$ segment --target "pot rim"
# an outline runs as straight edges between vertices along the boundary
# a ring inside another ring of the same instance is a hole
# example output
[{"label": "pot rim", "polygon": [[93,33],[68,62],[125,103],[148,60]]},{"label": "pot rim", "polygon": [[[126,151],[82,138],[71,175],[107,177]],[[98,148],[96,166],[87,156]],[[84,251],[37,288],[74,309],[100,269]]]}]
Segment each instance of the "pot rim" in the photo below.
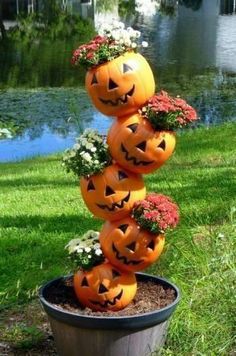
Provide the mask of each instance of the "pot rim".
[{"label": "pot rim", "polygon": [[[172,303],[165,307],[151,311],[146,313],[142,313],[134,315],[120,316],[104,316],[84,315],[77,313],[65,310],[54,305],[49,302],[45,299],[45,292],[52,284],[61,279],[70,277],[71,275],[66,276],[53,279],[42,286],[39,291],[39,297],[42,304],[46,312],[53,317],[59,320],[75,325],[79,324],[83,325],[88,328],[96,328],[95,325],[89,325],[93,320],[97,326],[102,322],[101,328],[106,328],[103,326],[109,324],[109,328],[116,328],[120,325],[125,328],[140,328],[157,324],[162,322],[168,319],[175,309],[180,300],[180,292],[178,287],[171,282],[163,278],[145,273],[139,272],[135,274],[138,280],[151,280],[155,282],[160,283],[164,286],[173,288],[175,290],[176,298]],[[73,322],[67,321],[70,316]],[[113,325],[116,321],[117,323]]]}]

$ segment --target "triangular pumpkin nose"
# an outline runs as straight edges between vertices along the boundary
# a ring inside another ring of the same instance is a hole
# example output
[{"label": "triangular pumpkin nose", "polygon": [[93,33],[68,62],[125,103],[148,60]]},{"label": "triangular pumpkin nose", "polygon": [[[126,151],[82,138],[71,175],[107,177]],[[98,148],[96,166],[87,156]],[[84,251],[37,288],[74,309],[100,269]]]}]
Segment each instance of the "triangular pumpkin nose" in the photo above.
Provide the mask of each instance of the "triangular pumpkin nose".
[{"label": "triangular pumpkin nose", "polygon": [[101,283],[99,287],[98,293],[101,294],[109,291],[108,290],[102,283]]},{"label": "triangular pumpkin nose", "polygon": [[107,186],[106,187],[105,195],[108,196],[114,194],[116,193],[112,190],[112,188],[108,186]]},{"label": "triangular pumpkin nose", "polygon": [[116,88],[119,86],[111,79],[109,79],[109,84],[108,89],[111,90]]},{"label": "triangular pumpkin nose", "polygon": [[146,141],[142,141],[142,142],[135,146],[138,148],[142,151],[145,152],[146,148]]}]

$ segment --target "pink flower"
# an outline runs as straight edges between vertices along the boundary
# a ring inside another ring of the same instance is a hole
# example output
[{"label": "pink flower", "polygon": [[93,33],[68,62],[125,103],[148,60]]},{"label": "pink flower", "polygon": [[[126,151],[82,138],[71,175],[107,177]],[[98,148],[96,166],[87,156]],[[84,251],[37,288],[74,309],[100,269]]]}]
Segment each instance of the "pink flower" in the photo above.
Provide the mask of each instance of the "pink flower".
[{"label": "pink flower", "polygon": [[88,52],[86,55],[86,59],[93,59],[94,57],[94,52],[92,51]]},{"label": "pink flower", "polygon": [[139,225],[143,228],[151,231],[157,233],[164,233],[167,229],[176,227],[179,221],[179,213],[177,205],[172,201],[170,197],[160,194],[151,193],[144,200],[138,201],[135,203],[132,211],[132,215]]},{"label": "pink flower", "polygon": [[195,110],[184,100],[178,97],[176,98],[169,96],[167,92],[163,91],[156,94],[148,100],[147,105],[141,109],[141,113],[144,117],[150,121],[155,130],[172,130],[178,128],[183,127],[192,122],[197,120],[197,114]]}]

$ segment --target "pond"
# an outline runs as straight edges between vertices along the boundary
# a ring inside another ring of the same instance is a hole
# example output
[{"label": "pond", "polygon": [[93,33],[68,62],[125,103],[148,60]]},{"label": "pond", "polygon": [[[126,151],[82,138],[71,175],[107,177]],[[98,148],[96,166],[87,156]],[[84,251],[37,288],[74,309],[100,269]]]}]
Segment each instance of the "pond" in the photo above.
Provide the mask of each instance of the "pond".
[{"label": "pond", "polygon": [[[113,120],[102,115],[93,108],[84,89],[84,71],[72,68],[70,64],[71,51],[77,46],[75,38],[70,41],[39,42],[28,45],[22,44],[0,46],[0,124],[4,122],[16,132],[16,136],[11,139],[0,140],[0,162],[17,160],[37,155],[42,155],[60,151],[72,145],[79,134],[87,127],[94,127],[104,134]],[[145,13],[145,5],[143,12],[135,12],[127,8],[122,10],[122,18],[125,23],[143,32],[143,40],[148,41],[150,46],[143,51],[153,70],[157,85],[157,90],[164,89],[174,95],[179,95],[186,99],[196,108],[201,119],[199,124],[208,126],[235,119],[236,107],[235,89],[236,85],[236,15],[221,15],[222,7],[219,0],[204,0],[202,1],[181,1],[182,5],[171,7],[162,7],[156,11]],[[113,12],[117,16],[118,11],[116,7]]]}]

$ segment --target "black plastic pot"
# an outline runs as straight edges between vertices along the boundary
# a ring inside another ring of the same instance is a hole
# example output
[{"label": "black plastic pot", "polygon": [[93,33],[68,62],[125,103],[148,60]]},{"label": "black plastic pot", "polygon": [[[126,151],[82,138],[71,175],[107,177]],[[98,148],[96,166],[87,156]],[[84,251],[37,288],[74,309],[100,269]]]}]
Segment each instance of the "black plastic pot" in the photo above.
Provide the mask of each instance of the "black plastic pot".
[{"label": "black plastic pot", "polygon": [[136,273],[137,281],[152,281],[162,285],[165,288],[172,288],[175,290],[176,298],[173,303],[162,309],[147,313],[129,316],[106,317],[102,316],[86,316],[60,309],[48,302],[46,297],[48,289],[57,284],[63,277],[51,281],[40,289],[40,300],[48,316],[53,332],[59,355],[66,356],[124,356],[144,356],[151,355],[152,352],[160,350],[165,341],[167,332],[168,320],[175,309],[180,299],[180,294],[178,289],[175,285],[164,279],[143,273]]}]

